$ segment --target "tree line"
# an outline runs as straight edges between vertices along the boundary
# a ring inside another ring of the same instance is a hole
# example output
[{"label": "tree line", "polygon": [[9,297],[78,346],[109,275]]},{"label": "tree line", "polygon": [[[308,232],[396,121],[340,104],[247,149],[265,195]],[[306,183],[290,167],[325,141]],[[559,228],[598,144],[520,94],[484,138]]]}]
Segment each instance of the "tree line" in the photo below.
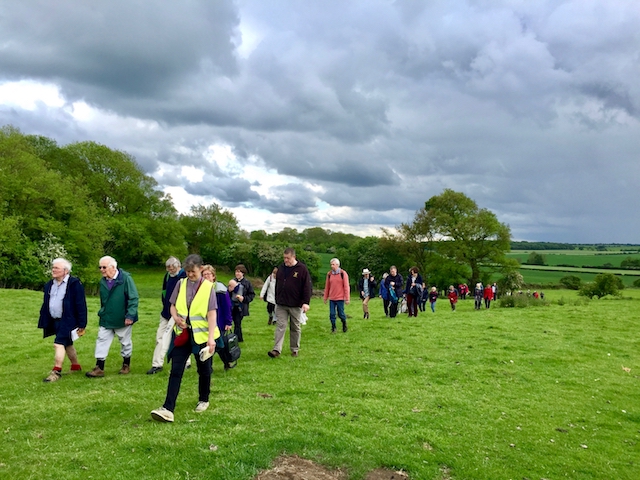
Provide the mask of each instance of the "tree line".
[{"label": "tree line", "polygon": [[324,285],[324,278],[318,278],[321,253],[336,256],[353,278],[365,267],[380,275],[395,264],[401,273],[416,265],[432,284],[441,285],[486,281],[497,271],[507,274],[517,268],[517,263],[504,257],[510,246],[510,231],[491,211],[479,208],[475,202],[461,193],[448,190],[428,200],[411,223],[398,225],[396,233],[384,230],[381,237],[365,237],[314,227],[299,231],[290,227],[274,234],[259,230],[248,232],[241,229],[235,215],[216,204],[193,206],[188,214],[178,214],[171,196],[162,192],[153,178],[145,174],[131,155],[94,142],[80,142],[62,146],[47,137],[24,134],[14,127],[6,126],[0,129],[0,287],[39,288],[48,278],[49,262],[60,255],[74,262],[74,271],[89,288],[100,280],[96,267],[100,256],[108,254],[124,264],[160,265],[171,255],[182,258],[189,253],[199,253],[208,263],[232,268],[239,263],[245,264],[251,276],[265,277],[282,259],[282,251],[287,245],[296,248],[298,258],[307,264],[316,284]]}]

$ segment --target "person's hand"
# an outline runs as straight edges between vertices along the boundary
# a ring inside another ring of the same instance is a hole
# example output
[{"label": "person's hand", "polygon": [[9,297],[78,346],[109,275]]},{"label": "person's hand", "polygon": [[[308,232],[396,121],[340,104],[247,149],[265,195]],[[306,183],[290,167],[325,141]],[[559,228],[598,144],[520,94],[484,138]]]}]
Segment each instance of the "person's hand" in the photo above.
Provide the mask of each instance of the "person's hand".
[{"label": "person's hand", "polygon": [[85,334],[85,328],[78,328],[77,331],[78,336],[81,337]]},{"label": "person's hand", "polygon": [[232,329],[232,325],[226,325],[225,328],[226,331],[230,331]]},{"label": "person's hand", "polygon": [[325,298],[324,303],[325,304],[327,304],[327,300]]},{"label": "person's hand", "polygon": [[129,319],[125,319],[125,326],[129,326],[133,324],[134,322],[133,320]]},{"label": "person's hand", "polygon": [[349,305],[350,304],[350,300],[346,300],[345,303],[345,304]]},{"label": "person's hand", "polygon": [[207,342],[207,346],[209,347],[209,353],[211,353],[212,354],[215,350],[216,343],[214,339],[210,337],[209,338]]},{"label": "person's hand", "polygon": [[237,295],[236,299],[237,297],[238,301],[242,303],[244,299],[244,296],[240,295]]},{"label": "person's hand", "polygon": [[303,304],[301,308],[302,310],[302,312],[306,313],[310,308],[311,307],[307,304]]}]

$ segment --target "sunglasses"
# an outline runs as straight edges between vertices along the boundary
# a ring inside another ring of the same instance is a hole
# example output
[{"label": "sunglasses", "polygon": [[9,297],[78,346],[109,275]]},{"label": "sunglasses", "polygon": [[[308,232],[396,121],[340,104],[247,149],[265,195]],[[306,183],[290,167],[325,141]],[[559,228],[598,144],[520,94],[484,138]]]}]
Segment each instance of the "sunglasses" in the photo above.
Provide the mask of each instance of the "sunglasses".
[{"label": "sunglasses", "polygon": [[107,269],[109,267],[107,266],[99,266],[98,269],[103,270],[103,269]]}]

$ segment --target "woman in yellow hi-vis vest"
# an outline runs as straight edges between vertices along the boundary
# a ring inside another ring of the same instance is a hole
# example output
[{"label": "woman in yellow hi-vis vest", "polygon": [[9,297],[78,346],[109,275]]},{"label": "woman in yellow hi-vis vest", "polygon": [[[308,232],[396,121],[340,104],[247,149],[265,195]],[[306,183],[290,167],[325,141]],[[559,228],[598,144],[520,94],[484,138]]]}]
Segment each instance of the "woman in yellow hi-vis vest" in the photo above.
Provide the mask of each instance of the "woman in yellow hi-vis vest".
[{"label": "woman in yellow hi-vis vest", "polygon": [[202,362],[198,353],[207,346],[211,355],[215,350],[216,340],[220,335],[217,325],[217,303],[214,285],[202,277],[201,273],[203,262],[199,255],[192,254],[185,259],[183,267],[187,275],[175,288],[170,299],[170,313],[175,322],[173,342],[167,355],[172,362],[166,398],[162,407],[151,412],[152,419],[163,422],[173,422],[175,407],[186,363],[191,354],[195,354],[199,379],[199,400],[195,408],[195,412],[202,412],[208,409],[212,369],[212,355]]}]

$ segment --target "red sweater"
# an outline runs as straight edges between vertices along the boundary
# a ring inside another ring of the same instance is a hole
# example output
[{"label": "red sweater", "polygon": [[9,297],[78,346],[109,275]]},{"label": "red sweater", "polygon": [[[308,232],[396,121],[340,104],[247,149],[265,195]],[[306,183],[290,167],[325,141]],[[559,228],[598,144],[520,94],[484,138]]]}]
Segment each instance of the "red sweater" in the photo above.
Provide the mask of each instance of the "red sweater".
[{"label": "red sweater", "polygon": [[328,272],[325,285],[324,296],[324,301],[330,300],[337,301],[341,300],[350,301],[350,295],[349,278],[347,272],[341,269],[339,274],[333,274],[333,271]]}]

